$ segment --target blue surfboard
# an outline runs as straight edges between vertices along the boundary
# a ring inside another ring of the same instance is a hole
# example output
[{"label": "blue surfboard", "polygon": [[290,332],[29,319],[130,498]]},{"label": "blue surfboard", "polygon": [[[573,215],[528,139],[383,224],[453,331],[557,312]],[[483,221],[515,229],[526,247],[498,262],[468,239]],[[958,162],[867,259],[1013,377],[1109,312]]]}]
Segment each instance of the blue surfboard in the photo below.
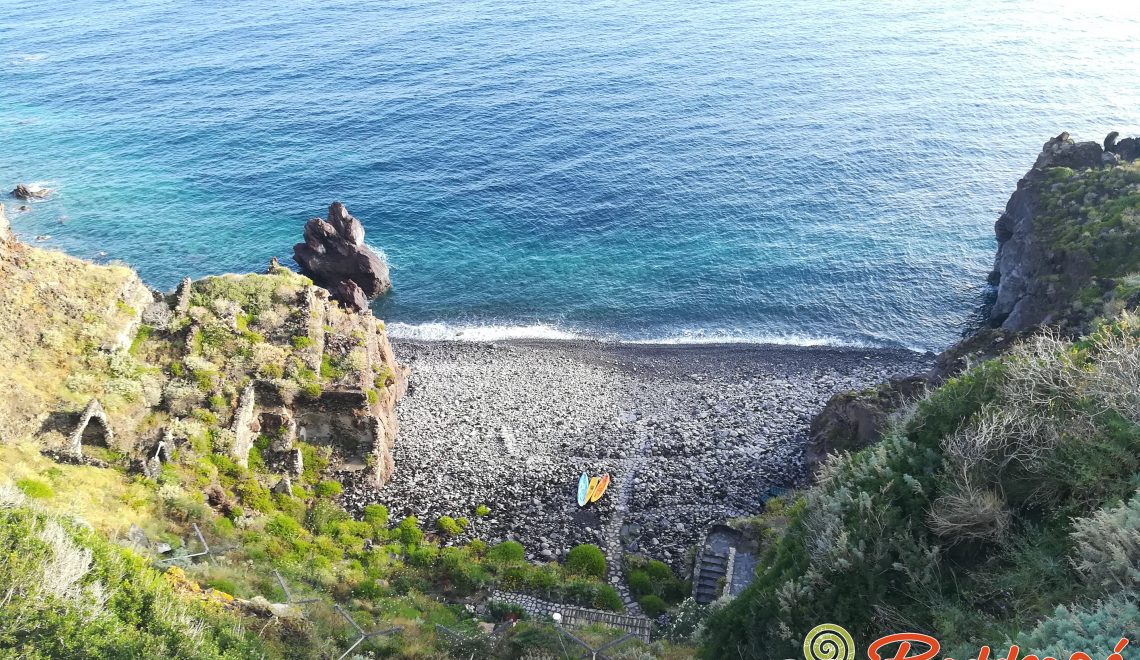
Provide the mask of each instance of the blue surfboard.
[{"label": "blue surfboard", "polygon": [[580,477],[578,485],[577,500],[580,507],[585,505],[587,502],[587,497],[590,480],[587,473],[583,472]]}]

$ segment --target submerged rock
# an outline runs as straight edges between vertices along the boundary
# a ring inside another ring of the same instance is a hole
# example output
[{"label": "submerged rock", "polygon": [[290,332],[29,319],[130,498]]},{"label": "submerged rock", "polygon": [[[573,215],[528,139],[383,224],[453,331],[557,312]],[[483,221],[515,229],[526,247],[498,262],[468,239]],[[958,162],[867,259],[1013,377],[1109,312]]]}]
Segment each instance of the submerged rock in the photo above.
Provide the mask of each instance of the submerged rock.
[{"label": "submerged rock", "polygon": [[11,196],[21,200],[26,200],[43,199],[49,196],[51,191],[49,189],[34,185],[27,185],[22,183],[17,185],[13,191],[10,192]]},{"label": "submerged rock", "polygon": [[366,299],[385,294],[391,287],[388,266],[381,257],[364,243],[365,232],[361,223],[349,213],[342,203],[334,202],[329,208],[327,219],[313,218],[306,223],[304,230],[304,242],[294,245],[294,257],[303,272],[317,283],[335,293],[340,290],[342,282],[351,281]]}]

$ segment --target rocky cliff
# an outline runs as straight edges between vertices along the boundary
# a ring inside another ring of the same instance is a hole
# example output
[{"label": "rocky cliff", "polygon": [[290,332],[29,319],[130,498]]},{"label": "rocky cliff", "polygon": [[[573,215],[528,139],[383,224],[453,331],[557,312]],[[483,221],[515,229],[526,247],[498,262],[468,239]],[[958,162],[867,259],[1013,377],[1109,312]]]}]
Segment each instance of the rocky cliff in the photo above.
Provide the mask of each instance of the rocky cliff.
[{"label": "rocky cliff", "polygon": [[273,263],[265,274],[212,276],[195,282],[186,279],[171,295],[150,291],[127,266],[103,266],[22,244],[11,236],[0,210],[0,350],[9,366],[0,375],[0,441],[32,441],[63,461],[116,464],[154,476],[174,455],[206,457],[220,453],[239,466],[255,468],[263,488],[302,474],[305,454],[321,457],[322,473],[364,472],[375,484],[385,483],[392,471],[391,447],[398,431],[393,407],[406,388],[406,369],[396,362],[382,322],[369,312],[359,313],[340,306],[310,280]]},{"label": "rocky cliff", "polygon": [[1072,338],[1086,334],[1099,319],[1114,318],[1121,310],[1140,306],[1140,160],[1140,138],[1118,139],[1114,131],[1102,143],[1074,141],[1067,132],[1047,140],[1033,165],[1017,185],[995,227],[998,249],[989,283],[995,287],[994,303],[988,313],[988,326],[973,332],[940,354],[930,372],[891,381],[869,390],[835,395],[813,422],[808,457],[814,463],[833,451],[857,449],[878,440],[889,417],[897,408],[971,365],[998,356],[1021,337],[1048,327]]}]

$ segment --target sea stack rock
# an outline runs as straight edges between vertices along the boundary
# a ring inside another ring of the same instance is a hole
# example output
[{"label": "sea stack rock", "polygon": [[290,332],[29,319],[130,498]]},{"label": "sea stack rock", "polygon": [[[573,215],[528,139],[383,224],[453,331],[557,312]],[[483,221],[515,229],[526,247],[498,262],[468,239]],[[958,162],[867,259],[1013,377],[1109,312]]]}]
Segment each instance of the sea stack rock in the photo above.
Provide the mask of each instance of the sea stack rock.
[{"label": "sea stack rock", "polygon": [[350,214],[341,202],[330,204],[327,219],[313,218],[306,223],[304,230],[304,242],[294,245],[294,257],[303,272],[332,293],[332,297],[347,306],[361,311],[367,307],[367,300],[386,293],[391,287],[387,264],[374,251],[364,244],[364,229],[360,221]]}]

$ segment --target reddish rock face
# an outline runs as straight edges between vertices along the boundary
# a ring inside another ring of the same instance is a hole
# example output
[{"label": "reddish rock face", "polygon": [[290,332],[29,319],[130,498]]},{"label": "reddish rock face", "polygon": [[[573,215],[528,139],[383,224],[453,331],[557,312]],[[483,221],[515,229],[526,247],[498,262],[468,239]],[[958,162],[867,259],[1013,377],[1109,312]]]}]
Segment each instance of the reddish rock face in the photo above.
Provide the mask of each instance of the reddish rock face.
[{"label": "reddish rock face", "polygon": [[[349,213],[342,203],[334,202],[330,207],[326,221],[315,217],[306,223],[304,233],[304,242],[294,246],[294,257],[303,272],[311,277],[318,284],[341,296],[336,299],[355,309],[361,295],[366,302],[361,308],[367,308],[366,300],[387,293],[391,286],[387,264],[372,250],[364,244],[364,229],[361,223]],[[343,286],[347,281],[356,287],[355,291]]]},{"label": "reddish rock face", "polygon": [[332,292],[331,298],[348,308],[356,312],[362,312],[368,309],[368,299],[360,287],[353,280],[342,280]]}]

